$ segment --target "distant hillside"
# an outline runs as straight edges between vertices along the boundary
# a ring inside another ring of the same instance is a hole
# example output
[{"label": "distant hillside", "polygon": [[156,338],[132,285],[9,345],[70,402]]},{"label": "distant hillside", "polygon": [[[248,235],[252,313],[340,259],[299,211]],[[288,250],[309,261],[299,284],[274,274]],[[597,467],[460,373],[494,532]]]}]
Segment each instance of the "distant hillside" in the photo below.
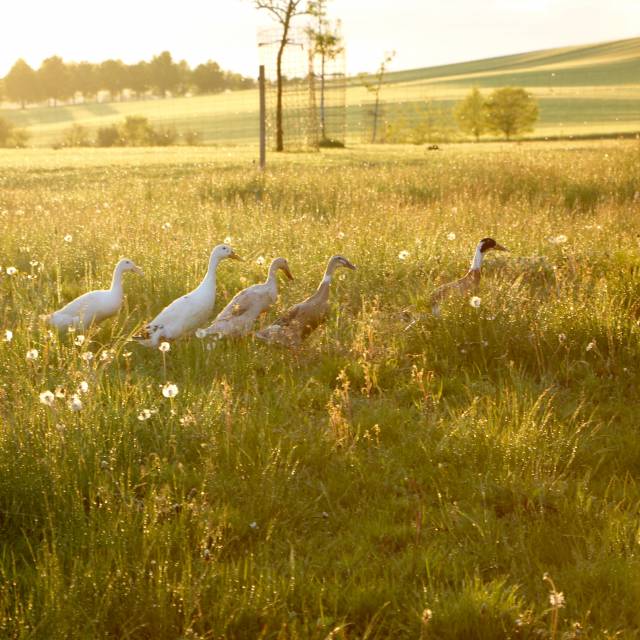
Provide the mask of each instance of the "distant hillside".
[{"label": "distant hillside", "polygon": [[419,81],[433,83],[453,83],[457,85],[488,87],[511,85],[534,87],[565,86],[599,86],[640,85],[640,37],[598,44],[557,48],[440,66],[388,73],[387,82],[402,83]]},{"label": "distant hillside", "polygon": [[[380,131],[395,130],[446,121],[447,137],[454,140],[459,134],[451,116],[452,107],[475,85],[486,93],[497,87],[510,85],[526,87],[540,103],[540,119],[532,136],[564,136],[605,135],[640,132],[640,37],[607,43],[558,48],[448,65],[387,73],[381,95],[383,105],[379,126]],[[7,109],[0,111],[0,115],[29,130],[32,146],[54,145],[72,124],[80,124],[92,130],[122,121],[126,115],[144,115],[155,125],[175,127],[179,131],[199,131],[205,144],[257,144],[258,124],[258,93],[254,89],[207,96],[188,97],[31,108],[25,110]],[[346,89],[348,142],[365,142],[369,140],[372,120],[372,96],[357,78],[351,78]],[[298,97],[297,110],[306,108],[307,101]]]}]

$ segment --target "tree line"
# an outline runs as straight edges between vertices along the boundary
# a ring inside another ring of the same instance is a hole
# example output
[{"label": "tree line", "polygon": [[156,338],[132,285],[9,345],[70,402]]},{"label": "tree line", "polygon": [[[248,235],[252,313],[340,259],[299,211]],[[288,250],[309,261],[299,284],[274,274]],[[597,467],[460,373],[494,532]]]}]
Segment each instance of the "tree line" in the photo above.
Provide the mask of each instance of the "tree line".
[{"label": "tree line", "polygon": [[17,103],[22,107],[47,100],[54,105],[81,96],[87,101],[95,99],[100,91],[107,91],[113,99],[121,99],[126,89],[138,98],[149,95],[162,97],[192,93],[205,94],[254,87],[256,80],[222,69],[215,61],[209,61],[191,69],[186,61],[175,62],[166,50],[150,60],[128,65],[119,60],[110,59],[99,63],[82,62],[76,63],[66,63],[58,56],[52,56],[44,60],[38,69],[33,69],[22,59],[17,60],[9,72],[0,82],[0,102],[4,99]]}]

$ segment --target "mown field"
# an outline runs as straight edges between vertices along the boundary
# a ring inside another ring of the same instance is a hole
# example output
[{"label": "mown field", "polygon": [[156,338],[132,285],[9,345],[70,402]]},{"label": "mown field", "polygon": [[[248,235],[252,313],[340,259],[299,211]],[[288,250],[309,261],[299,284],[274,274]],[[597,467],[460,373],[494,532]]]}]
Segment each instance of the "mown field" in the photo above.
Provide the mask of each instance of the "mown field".
[{"label": "mown field", "polygon": [[[98,638],[638,638],[640,626],[640,439],[638,435],[640,328],[640,148],[636,141],[584,144],[469,145],[430,154],[411,146],[282,157],[260,176],[250,158],[222,153],[210,160],[197,150],[42,151],[0,152],[0,296],[0,637],[17,639]],[[127,340],[142,322],[201,280],[212,246],[227,238],[246,262],[219,265],[217,310],[239,289],[265,277],[258,257],[287,256],[296,281],[281,281],[279,302],[265,321],[315,288],[329,255],[341,252],[359,267],[334,281],[331,319],[295,354],[248,339],[213,344],[194,339],[176,342],[164,356]],[[89,288],[108,285],[114,263],[125,255],[146,269],[144,278],[128,274],[123,312],[82,340],[49,332],[38,317]],[[425,313],[432,288],[465,272],[478,239],[490,235],[512,250],[486,259],[478,309],[466,299],[448,302],[439,321],[427,314],[408,330],[403,310]],[[170,400],[160,393],[166,381],[176,384],[180,393]],[[38,400],[44,390],[60,392],[51,408]],[[74,413],[68,401],[78,392],[83,408]]]},{"label": "mown field", "polygon": [[[574,136],[639,133],[640,126],[640,38],[532,52],[464,63],[388,73],[381,95],[384,104],[383,119],[393,127],[407,120],[413,124],[435,116],[424,111],[428,104],[452,140],[461,136],[449,112],[475,86],[488,92],[502,86],[523,86],[535,96],[540,106],[540,120],[531,136],[535,137]],[[256,89],[216,95],[52,107],[31,107],[25,110],[2,108],[0,114],[31,133],[31,146],[50,146],[61,142],[65,131],[73,124],[80,124],[92,131],[124,120],[125,116],[144,115],[156,126],[173,126],[180,132],[191,130],[201,132],[203,143],[230,145],[256,144],[258,136],[258,94]],[[347,140],[351,143],[367,142],[371,136],[373,98],[358,79],[351,79],[346,90],[347,120]],[[306,108],[308,96],[295,95],[288,103],[291,110]],[[329,96],[328,103],[333,104],[336,96]]]}]

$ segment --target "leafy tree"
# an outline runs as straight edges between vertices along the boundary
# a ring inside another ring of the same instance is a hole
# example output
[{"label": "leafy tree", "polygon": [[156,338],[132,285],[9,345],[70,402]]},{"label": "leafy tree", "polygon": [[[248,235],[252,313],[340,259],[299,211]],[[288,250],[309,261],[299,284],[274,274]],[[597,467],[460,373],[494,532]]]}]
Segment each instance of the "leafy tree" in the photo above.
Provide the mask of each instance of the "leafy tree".
[{"label": "leafy tree", "polygon": [[100,63],[98,73],[100,87],[109,91],[112,99],[116,96],[121,97],[121,94],[126,85],[127,75],[127,68],[121,60],[110,59]]},{"label": "leafy tree", "polygon": [[173,61],[171,55],[167,50],[158,55],[153,57],[149,66],[150,74],[150,83],[157,91],[161,97],[166,97],[167,92],[175,90],[180,80],[180,74],[178,66]]},{"label": "leafy tree", "polygon": [[225,90],[225,73],[216,62],[210,60],[205,63],[197,66],[192,73],[192,80],[196,88],[198,93],[216,93]]},{"label": "leafy tree", "polygon": [[70,67],[70,81],[72,92],[80,92],[86,101],[96,95],[100,87],[100,83],[97,66],[91,63],[83,61],[79,63],[75,64]]},{"label": "leafy tree", "polygon": [[135,93],[138,98],[149,90],[150,86],[150,76],[151,74],[149,62],[141,61],[133,65],[127,66],[127,78],[126,85]]},{"label": "leafy tree", "polygon": [[35,102],[39,100],[41,96],[40,86],[36,72],[23,60],[19,58],[13,66],[5,78],[5,89],[7,97],[11,100],[20,103],[22,109],[26,108],[26,104]]},{"label": "leafy tree", "polygon": [[57,106],[57,102],[70,97],[72,93],[71,76],[69,69],[59,56],[52,56],[43,61],[37,73],[45,97],[53,100],[54,107]]},{"label": "leafy tree", "polygon": [[292,21],[294,17],[308,13],[307,5],[303,5],[303,0],[254,0],[254,4],[257,9],[267,11],[275,21],[279,23],[282,28],[276,60],[276,151],[284,151],[283,120],[282,113],[283,109],[283,86],[282,63],[284,52],[289,41],[289,33]]},{"label": "leafy tree", "polygon": [[308,32],[313,44],[313,50],[314,54],[320,57],[320,124],[321,140],[326,139],[325,111],[325,104],[326,64],[328,60],[334,60],[344,49],[339,35],[337,29],[332,30],[329,22],[326,18],[326,4],[327,0],[313,0],[309,2],[309,13],[317,19],[317,23],[315,28],[311,28]]},{"label": "leafy tree", "polygon": [[490,130],[504,134],[507,140],[518,134],[533,130],[533,126],[539,116],[538,106],[534,98],[522,88],[512,87],[505,87],[494,91],[489,97],[486,104],[486,112],[487,122]]},{"label": "leafy tree", "polygon": [[485,99],[478,88],[473,88],[466,98],[456,106],[454,113],[459,126],[462,131],[475,137],[477,142],[480,136],[488,129],[486,104]]}]

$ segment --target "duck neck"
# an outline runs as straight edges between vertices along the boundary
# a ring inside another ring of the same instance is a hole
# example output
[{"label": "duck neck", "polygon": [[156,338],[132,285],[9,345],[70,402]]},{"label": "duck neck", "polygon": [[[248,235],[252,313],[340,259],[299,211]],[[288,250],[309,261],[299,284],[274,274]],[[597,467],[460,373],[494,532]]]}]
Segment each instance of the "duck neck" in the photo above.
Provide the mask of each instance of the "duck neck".
[{"label": "duck neck", "polygon": [[216,272],[217,268],[220,258],[214,255],[215,256],[211,256],[209,263],[208,270],[198,288],[199,289],[215,288],[216,282]]},{"label": "duck neck", "polygon": [[265,284],[273,288],[277,288],[277,276],[278,266],[274,264],[271,264],[269,270],[267,278]]},{"label": "duck neck", "polygon": [[123,296],[123,286],[122,282],[123,274],[123,269],[119,263],[115,268],[112,277],[110,291],[118,296]]},{"label": "duck neck", "polygon": [[484,254],[481,250],[481,246],[479,244],[477,247],[470,267],[470,271],[475,271],[480,272],[482,264],[484,258]]}]

